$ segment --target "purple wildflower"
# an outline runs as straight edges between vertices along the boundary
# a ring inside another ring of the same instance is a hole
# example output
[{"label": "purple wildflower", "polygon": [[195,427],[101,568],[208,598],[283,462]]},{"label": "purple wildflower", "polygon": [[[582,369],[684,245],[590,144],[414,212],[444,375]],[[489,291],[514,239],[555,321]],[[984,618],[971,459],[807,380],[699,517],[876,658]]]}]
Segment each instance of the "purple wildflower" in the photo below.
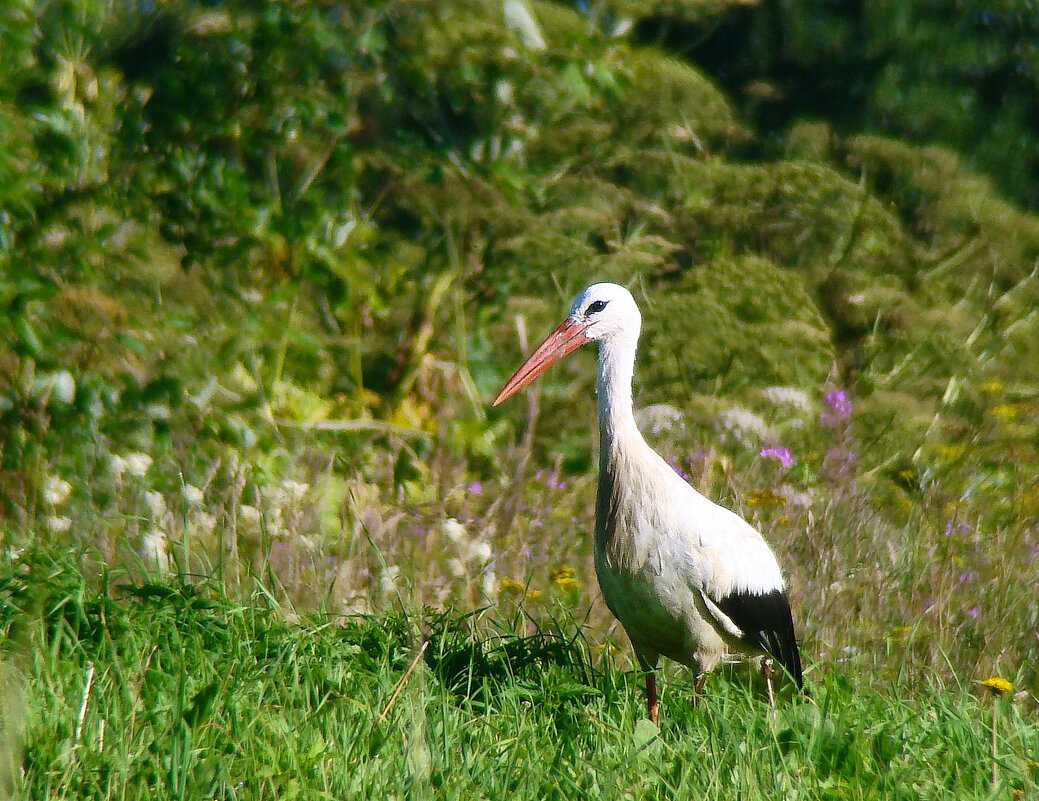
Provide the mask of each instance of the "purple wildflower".
[{"label": "purple wildflower", "polygon": [[[690,480],[689,474],[685,471],[680,463],[676,460],[669,459],[668,463],[676,473],[686,481]],[[688,464],[688,459],[685,460]]]},{"label": "purple wildflower", "polygon": [[957,536],[964,537],[971,533],[971,525],[965,521],[948,520],[945,530],[945,536]]},{"label": "purple wildflower", "polygon": [[768,459],[770,458],[778,460],[784,468],[789,468],[794,465],[794,460],[789,449],[785,447],[769,447],[761,449],[760,454],[761,458]]},{"label": "purple wildflower", "polygon": [[467,488],[469,493],[473,495],[480,495],[483,491],[483,487],[481,481],[474,481]]},{"label": "purple wildflower", "polygon": [[844,389],[836,389],[824,395],[824,401],[829,408],[829,412],[824,412],[819,419],[824,427],[837,428],[840,424],[850,420],[852,413],[852,404],[848,392]]},{"label": "purple wildflower", "polygon": [[980,616],[980,610],[978,607],[974,607],[968,611],[968,614],[971,618],[976,619]]}]

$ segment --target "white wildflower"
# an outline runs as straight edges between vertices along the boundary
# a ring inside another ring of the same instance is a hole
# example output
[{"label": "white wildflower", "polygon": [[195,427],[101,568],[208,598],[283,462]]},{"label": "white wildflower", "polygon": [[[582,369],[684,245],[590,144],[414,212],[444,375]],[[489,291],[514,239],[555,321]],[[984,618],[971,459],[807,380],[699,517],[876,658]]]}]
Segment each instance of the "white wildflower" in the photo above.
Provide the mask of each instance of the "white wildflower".
[{"label": "white wildflower", "polygon": [[399,566],[393,565],[389,565],[382,571],[379,582],[380,589],[383,594],[388,594],[392,592],[396,589],[400,571]]},{"label": "white wildflower", "polygon": [[488,562],[491,558],[493,552],[490,544],[484,541],[474,542],[470,550],[470,558],[475,560],[481,564]]},{"label": "white wildflower", "polygon": [[162,493],[157,491],[144,491],[143,496],[146,504],[153,519],[157,519],[163,516],[167,512],[167,507],[165,499]]},{"label": "white wildflower", "polygon": [[45,518],[45,527],[52,533],[59,534],[64,533],[70,530],[72,522],[70,518],[64,516],[52,515]]},{"label": "white wildflower", "polygon": [[203,504],[204,496],[203,490],[196,486],[191,484],[185,484],[182,489],[182,493],[185,500],[190,506],[197,506]]},{"label": "white wildflower", "polygon": [[284,536],[286,533],[282,509],[280,508],[271,508],[265,513],[263,519],[265,526],[266,533],[272,538],[278,538]]},{"label": "white wildflower", "polygon": [[57,476],[48,476],[44,486],[43,493],[44,500],[49,504],[53,506],[58,506],[64,503],[67,499],[72,489],[71,484],[63,480]]},{"label": "white wildflower", "polygon": [[445,537],[450,541],[456,543],[460,542],[468,537],[468,533],[464,525],[452,517],[442,522],[441,530]]},{"label": "white wildflower", "polygon": [[745,434],[750,434],[763,441],[769,439],[769,427],[762,418],[750,411],[738,406],[720,413],[719,419],[722,426],[733,433],[742,440]]},{"label": "white wildflower", "polygon": [[811,412],[813,408],[812,399],[803,391],[795,387],[772,386],[763,390],[761,395],[769,402],[777,406],[788,406],[803,412]]},{"label": "white wildflower", "polygon": [[110,468],[116,480],[120,480],[127,467],[126,460],[120,456],[116,455],[110,455]]},{"label": "white wildflower", "polygon": [[53,375],[51,387],[52,392],[51,398],[63,404],[70,404],[74,401],[76,393],[76,386],[75,381],[70,372],[63,370]]},{"label": "white wildflower", "polygon": [[142,537],[142,544],[140,554],[149,567],[160,572],[168,572],[170,565],[168,550],[169,542],[166,533],[159,529],[153,529]]},{"label": "white wildflower", "polygon": [[815,501],[815,494],[810,491],[800,490],[788,484],[784,484],[778,488],[778,493],[787,503],[790,506],[806,508],[810,508]]},{"label": "white wildflower", "polygon": [[510,105],[514,102],[515,94],[513,82],[506,80],[499,80],[496,84],[494,88],[495,97],[500,104],[506,106]]},{"label": "white wildflower", "polygon": [[196,534],[207,536],[212,534],[215,529],[217,521],[215,516],[206,512],[198,511],[192,515],[192,522],[195,528]]},{"label": "white wildflower", "polygon": [[167,404],[155,403],[154,404],[150,404],[145,407],[145,412],[151,419],[165,420],[170,419],[173,413]]},{"label": "white wildflower", "polygon": [[261,488],[261,495],[270,508],[280,508],[288,502],[289,496],[284,487],[276,485],[268,485]]},{"label": "white wildflower", "polygon": [[282,482],[282,487],[291,501],[297,504],[301,502],[309,489],[309,483],[287,480]]},{"label": "white wildflower", "polygon": [[458,558],[450,558],[447,563],[447,569],[451,576],[455,578],[459,578],[466,575],[467,571],[465,564]]},{"label": "white wildflower", "polygon": [[651,434],[658,434],[672,430],[684,428],[682,411],[673,405],[661,403],[648,406],[636,412],[636,418],[640,428]]},{"label": "white wildflower", "polygon": [[238,523],[243,532],[251,534],[255,534],[259,532],[261,528],[261,522],[262,516],[260,511],[257,507],[250,505],[241,505],[238,509]]},{"label": "white wildflower", "polygon": [[492,569],[488,569],[484,574],[481,584],[482,594],[489,600],[493,600],[497,597],[498,581],[497,583],[496,572]]},{"label": "white wildflower", "polygon": [[505,21],[507,26],[520,40],[526,48],[539,51],[546,50],[547,46],[534,15],[522,0],[505,0],[503,7]]},{"label": "white wildflower", "polygon": [[145,475],[152,464],[153,460],[148,454],[144,453],[136,452],[127,455],[124,460],[125,469],[129,474],[140,477]]}]

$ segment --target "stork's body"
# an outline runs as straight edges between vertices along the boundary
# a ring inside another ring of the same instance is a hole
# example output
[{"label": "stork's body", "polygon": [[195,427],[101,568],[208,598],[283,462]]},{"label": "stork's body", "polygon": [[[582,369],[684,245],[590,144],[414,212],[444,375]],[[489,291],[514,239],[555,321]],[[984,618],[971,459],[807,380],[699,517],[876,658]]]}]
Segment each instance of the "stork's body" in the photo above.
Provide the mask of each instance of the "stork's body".
[{"label": "stork's body", "polygon": [[642,669],[646,670],[650,717],[657,718],[654,670],[661,655],[691,667],[698,676],[716,667],[728,654],[776,658],[800,687],[801,667],[785,585],[776,558],[758,531],[737,515],[709,500],[684,481],[645,441],[634,422],[631,387],[641,317],[632,296],[623,288],[613,284],[594,284],[577,297],[566,320],[521,367],[498,396],[496,404],[509,397],[563,356],[588,341],[599,341],[598,397],[600,440],[600,463],[594,548],[596,572],[606,603],[625,628]]}]

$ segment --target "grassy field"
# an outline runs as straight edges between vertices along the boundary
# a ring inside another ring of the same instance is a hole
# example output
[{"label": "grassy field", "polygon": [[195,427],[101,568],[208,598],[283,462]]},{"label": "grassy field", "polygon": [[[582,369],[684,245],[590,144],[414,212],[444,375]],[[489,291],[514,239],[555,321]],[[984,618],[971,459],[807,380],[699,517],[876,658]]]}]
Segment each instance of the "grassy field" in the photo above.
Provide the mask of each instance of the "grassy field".
[{"label": "grassy field", "polygon": [[1039,789],[1039,732],[1033,708],[962,681],[944,685],[907,676],[883,681],[855,659],[823,671],[809,659],[810,700],[784,698],[774,715],[744,674],[713,676],[706,698],[694,708],[688,674],[667,675],[660,729],[645,719],[639,676],[592,652],[579,627],[566,617],[535,629],[523,614],[484,613],[479,620],[433,613],[334,619],[315,614],[290,622],[267,594],[258,591],[237,604],[208,583],[131,583],[112,573],[88,587],[72,558],[35,553],[4,565],[3,779],[5,794],[23,799],[467,798],[537,797],[544,798],[1032,798]]},{"label": "grassy field", "polygon": [[[531,0],[340,0],[336,2],[9,0],[0,18],[0,791],[18,798],[669,797],[745,798],[1036,798],[1039,741],[1039,217],[1005,197],[954,150],[836,119],[806,119],[759,131],[741,108],[782,101],[782,86],[755,80],[728,93],[665,32],[718,31],[761,9],[738,0],[650,3]],[[627,642],[598,593],[591,556],[597,451],[593,355],[577,354],[515,400],[493,410],[488,403],[583,286],[602,279],[630,287],[644,314],[634,398],[646,439],[700,491],[751,520],[773,545],[787,578],[811,699],[785,699],[773,717],[745,674],[717,676],[695,710],[687,673],[665,674],[661,730],[648,725]],[[971,0],[936,35],[1000,73],[1018,73],[970,43],[993,37],[988,6]],[[956,116],[966,111],[926,81],[898,101]],[[814,4],[790,3],[785,13],[818,24]],[[964,81],[978,86],[979,62],[956,57]],[[1013,685],[1003,696],[980,684],[993,677]],[[1034,181],[1019,169],[1019,194],[1034,197]],[[979,110],[978,125],[1014,137]],[[832,37],[812,34],[828,62]],[[1005,42],[1022,66],[1032,50]]]}]

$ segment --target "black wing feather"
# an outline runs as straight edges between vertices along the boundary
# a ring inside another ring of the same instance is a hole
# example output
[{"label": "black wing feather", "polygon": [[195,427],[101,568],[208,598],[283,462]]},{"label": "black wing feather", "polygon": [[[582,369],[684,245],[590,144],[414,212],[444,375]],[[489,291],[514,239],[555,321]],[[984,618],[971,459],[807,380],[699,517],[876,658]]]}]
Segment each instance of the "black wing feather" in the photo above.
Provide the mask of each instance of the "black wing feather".
[{"label": "black wing feather", "polygon": [[748,592],[744,591],[732,593],[716,603],[719,609],[728,616],[743,633],[743,640],[753,647],[770,655],[780,663],[794,680],[799,688],[803,686],[801,661],[795,635],[790,604],[785,592],[777,589],[766,593]]}]

